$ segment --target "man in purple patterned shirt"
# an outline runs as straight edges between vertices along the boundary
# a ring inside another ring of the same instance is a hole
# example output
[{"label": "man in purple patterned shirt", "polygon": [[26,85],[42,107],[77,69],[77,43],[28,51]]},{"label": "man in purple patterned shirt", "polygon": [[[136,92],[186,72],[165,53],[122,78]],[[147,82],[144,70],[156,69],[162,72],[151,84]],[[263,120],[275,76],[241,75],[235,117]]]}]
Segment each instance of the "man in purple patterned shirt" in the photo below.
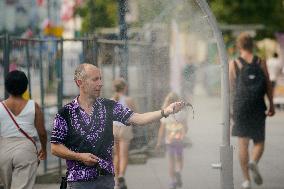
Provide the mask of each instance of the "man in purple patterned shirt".
[{"label": "man in purple patterned shirt", "polygon": [[56,116],[54,121],[54,125],[51,138],[51,153],[66,160],[67,168],[67,178],[68,188],[77,189],[113,189],[114,185],[114,169],[112,159],[112,150],[113,142],[112,121],[118,121],[126,125],[144,125],[151,122],[179,111],[185,106],[185,102],[175,102],[162,110],[140,114],[136,113],[116,102],[108,99],[100,98],[100,93],[102,86],[102,81],[100,69],[93,65],[85,63],[78,66],[75,71],[74,78],[76,84],[79,88],[79,96],[60,110]]}]

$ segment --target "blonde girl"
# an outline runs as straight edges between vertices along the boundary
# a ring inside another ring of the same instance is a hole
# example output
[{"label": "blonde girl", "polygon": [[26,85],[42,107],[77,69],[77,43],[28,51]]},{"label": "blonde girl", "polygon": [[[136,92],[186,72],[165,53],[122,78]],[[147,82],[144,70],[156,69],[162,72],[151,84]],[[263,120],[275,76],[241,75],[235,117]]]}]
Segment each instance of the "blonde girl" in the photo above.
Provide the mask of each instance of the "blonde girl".
[{"label": "blonde girl", "polygon": [[[181,172],[183,167],[183,147],[184,149],[183,140],[185,135],[187,131],[186,121],[186,117],[183,112],[180,112],[175,115],[171,115],[166,118],[162,118],[160,121],[161,123],[158,134],[157,147],[158,148],[161,146],[162,138],[165,138],[165,143],[167,148],[169,160],[169,175],[171,180],[169,188],[171,189],[175,189],[182,186]],[[170,92],[166,97],[162,109],[166,107],[170,104],[176,101],[180,101],[179,97],[175,92]]]}]

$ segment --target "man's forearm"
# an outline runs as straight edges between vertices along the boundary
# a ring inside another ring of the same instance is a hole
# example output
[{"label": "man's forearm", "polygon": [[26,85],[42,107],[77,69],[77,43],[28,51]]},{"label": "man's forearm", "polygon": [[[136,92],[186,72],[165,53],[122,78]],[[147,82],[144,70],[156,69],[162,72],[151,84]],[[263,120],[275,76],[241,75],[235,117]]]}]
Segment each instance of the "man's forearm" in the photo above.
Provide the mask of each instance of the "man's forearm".
[{"label": "man's forearm", "polygon": [[273,106],[273,99],[272,90],[272,86],[270,81],[267,81],[267,89],[266,93],[271,107],[272,104]]},{"label": "man's forearm", "polygon": [[65,146],[62,144],[51,144],[51,152],[52,154],[61,158],[69,160],[73,160],[80,161],[80,154],[70,150]]},{"label": "man's forearm", "polygon": [[129,121],[131,124],[138,125],[144,125],[160,119],[162,118],[161,111],[162,110],[157,111],[144,113],[143,114],[135,113],[131,116]]}]

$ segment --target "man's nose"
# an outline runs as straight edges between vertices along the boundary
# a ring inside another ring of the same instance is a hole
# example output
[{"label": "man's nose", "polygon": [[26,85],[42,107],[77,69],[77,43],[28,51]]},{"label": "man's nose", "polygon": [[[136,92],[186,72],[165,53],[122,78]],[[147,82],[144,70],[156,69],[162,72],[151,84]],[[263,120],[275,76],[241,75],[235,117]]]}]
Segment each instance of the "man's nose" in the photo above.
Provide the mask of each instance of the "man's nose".
[{"label": "man's nose", "polygon": [[103,82],[101,78],[98,83],[98,84],[101,88],[103,86]]}]

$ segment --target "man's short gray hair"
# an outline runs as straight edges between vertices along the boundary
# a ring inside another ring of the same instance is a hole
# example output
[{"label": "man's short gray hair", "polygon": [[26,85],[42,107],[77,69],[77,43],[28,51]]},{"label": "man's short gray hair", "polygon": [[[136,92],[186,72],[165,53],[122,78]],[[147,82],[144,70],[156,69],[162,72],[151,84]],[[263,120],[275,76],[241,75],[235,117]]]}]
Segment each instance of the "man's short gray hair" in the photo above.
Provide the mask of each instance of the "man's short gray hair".
[{"label": "man's short gray hair", "polygon": [[86,72],[85,68],[86,64],[84,63],[85,64],[81,64],[78,66],[77,67],[75,70],[74,75],[74,79],[75,81],[80,80],[84,80],[86,77]]}]

